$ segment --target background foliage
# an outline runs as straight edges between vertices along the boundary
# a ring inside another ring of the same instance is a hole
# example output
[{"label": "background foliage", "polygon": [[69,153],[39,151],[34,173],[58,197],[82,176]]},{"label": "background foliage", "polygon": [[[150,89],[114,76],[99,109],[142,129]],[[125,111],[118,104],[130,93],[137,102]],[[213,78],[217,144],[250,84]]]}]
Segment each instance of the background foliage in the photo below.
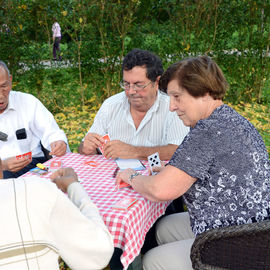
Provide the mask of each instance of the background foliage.
[{"label": "background foliage", "polygon": [[[67,131],[70,141],[81,139],[104,98],[120,91],[118,84],[121,79],[121,62],[124,55],[133,48],[149,49],[162,57],[165,69],[171,63],[188,56],[206,54],[212,56],[221,67],[230,85],[225,101],[239,107],[243,112],[250,111],[249,117],[251,117],[255,125],[262,125],[260,132],[269,142],[270,66],[270,6],[269,1],[261,0],[256,1],[242,0],[100,0],[0,0],[0,59],[6,61],[13,75],[13,89],[28,92],[38,96]],[[53,23],[53,17],[56,17],[62,28],[61,52],[64,62],[52,62],[52,38],[51,27]]]},{"label": "background foliage", "polygon": [[[140,48],[153,51],[161,57],[165,68],[174,62],[188,56],[207,54],[213,57],[222,69],[230,85],[225,101],[253,123],[262,135],[270,154],[270,141],[269,137],[270,125],[269,107],[270,101],[270,3],[266,0],[253,1],[249,0],[0,0],[0,59],[7,63],[13,75],[13,86],[14,90],[32,93],[39,98],[54,115],[57,121],[67,134],[72,151],[76,151],[79,143],[88,129],[102,101],[107,97],[120,91],[118,84],[121,79],[121,60],[126,53],[133,48]],[[63,62],[52,62],[52,39],[51,28],[54,16],[61,25],[63,35],[61,45]],[[62,262],[60,268],[68,269]]]}]

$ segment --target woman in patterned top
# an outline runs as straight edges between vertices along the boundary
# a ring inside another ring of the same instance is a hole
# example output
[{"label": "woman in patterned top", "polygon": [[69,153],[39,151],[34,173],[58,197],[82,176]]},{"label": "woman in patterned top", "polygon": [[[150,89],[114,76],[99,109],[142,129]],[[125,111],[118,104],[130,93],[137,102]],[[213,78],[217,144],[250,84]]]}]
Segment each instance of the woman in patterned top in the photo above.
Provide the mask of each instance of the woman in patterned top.
[{"label": "woman in patterned top", "polygon": [[117,184],[123,181],[130,183],[134,189],[150,200],[157,201],[172,200],[182,195],[187,206],[188,212],[166,216],[157,224],[156,235],[159,246],[146,253],[143,259],[144,269],[182,269],[187,270],[192,268],[190,257],[190,249],[196,235],[213,228],[256,222],[268,219],[270,215],[270,164],[268,154],[264,142],[256,129],[250,122],[228,106],[224,104],[222,100],[227,89],[227,83],[222,72],[218,66],[210,57],[204,56],[185,59],[170,66],[161,78],[160,88],[165,90],[170,97],[170,110],[175,111],[184,124],[190,127],[190,131],[165,168],[160,169],[158,175],[148,176],[137,175],[133,170],[129,169],[119,173],[116,180]]}]

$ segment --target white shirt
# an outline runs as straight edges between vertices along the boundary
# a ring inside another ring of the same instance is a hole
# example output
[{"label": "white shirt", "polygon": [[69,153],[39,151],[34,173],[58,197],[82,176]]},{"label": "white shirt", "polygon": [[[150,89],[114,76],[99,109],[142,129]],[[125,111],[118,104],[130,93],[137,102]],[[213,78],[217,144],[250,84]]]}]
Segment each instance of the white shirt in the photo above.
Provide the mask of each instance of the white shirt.
[{"label": "white shirt", "polygon": [[52,26],[53,37],[61,37],[61,28],[58,22],[55,22]]},{"label": "white shirt", "polygon": [[126,96],[125,92],[119,93],[105,100],[98,112],[91,127],[88,132],[96,133],[102,136],[108,133],[111,140],[118,140],[134,146],[143,146],[147,147],[162,146],[170,144],[180,145],[185,136],[189,132],[189,128],[184,125],[175,112],[169,112],[169,96],[163,93],[158,91],[157,99],[150,109],[147,112],[137,130],[136,128],[130,112],[130,105]]},{"label": "white shirt", "polygon": [[[53,116],[39,100],[35,97],[33,95],[15,91],[11,91],[9,95],[9,101],[8,106],[4,112],[0,114],[0,130],[8,135],[8,141],[4,142],[0,140],[0,156],[2,160],[31,151],[33,157],[43,157],[44,155],[40,146],[40,140],[46,149],[51,150],[50,144],[55,141],[61,140],[67,143],[67,139],[65,134],[58,126]],[[25,139],[18,140],[16,136],[16,130],[25,128],[28,137]]]},{"label": "white shirt", "polygon": [[97,207],[93,204],[85,191],[79,183],[72,183],[68,188],[68,195],[73,203],[49,180],[36,177],[0,180],[0,213],[1,217],[0,228],[1,233],[0,242],[0,269],[7,270],[25,270],[29,269],[52,270],[59,270],[58,260],[59,254],[72,270],[81,270],[102,269],[106,267],[113,253],[113,240],[98,211]]}]

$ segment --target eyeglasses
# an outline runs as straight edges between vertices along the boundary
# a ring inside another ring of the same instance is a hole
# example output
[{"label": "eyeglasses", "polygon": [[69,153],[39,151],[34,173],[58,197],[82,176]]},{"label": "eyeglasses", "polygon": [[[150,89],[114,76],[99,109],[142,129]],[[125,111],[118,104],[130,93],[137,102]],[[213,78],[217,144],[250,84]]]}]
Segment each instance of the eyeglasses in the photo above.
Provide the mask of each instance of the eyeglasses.
[{"label": "eyeglasses", "polygon": [[120,83],[120,87],[125,90],[128,91],[129,91],[132,86],[133,88],[133,90],[137,92],[141,91],[145,88],[151,83],[153,82],[151,81],[145,85],[137,84],[138,83],[132,84],[131,84],[127,82],[123,81],[121,82]]}]

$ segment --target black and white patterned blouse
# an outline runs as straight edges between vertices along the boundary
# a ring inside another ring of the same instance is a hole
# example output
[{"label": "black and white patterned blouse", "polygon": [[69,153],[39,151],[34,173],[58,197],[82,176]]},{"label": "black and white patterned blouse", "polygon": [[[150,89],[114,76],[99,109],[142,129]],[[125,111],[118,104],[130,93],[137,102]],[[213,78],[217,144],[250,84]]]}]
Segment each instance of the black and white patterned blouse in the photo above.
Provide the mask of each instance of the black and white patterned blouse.
[{"label": "black and white patterned blouse", "polygon": [[183,196],[189,212],[192,229],[196,236],[208,229],[246,223],[250,223],[263,220],[270,217],[270,163],[265,145],[259,133],[251,123],[227,105],[222,105],[215,110],[208,119],[200,120],[191,130],[174,154],[169,164],[182,170],[197,180],[187,192]]}]

